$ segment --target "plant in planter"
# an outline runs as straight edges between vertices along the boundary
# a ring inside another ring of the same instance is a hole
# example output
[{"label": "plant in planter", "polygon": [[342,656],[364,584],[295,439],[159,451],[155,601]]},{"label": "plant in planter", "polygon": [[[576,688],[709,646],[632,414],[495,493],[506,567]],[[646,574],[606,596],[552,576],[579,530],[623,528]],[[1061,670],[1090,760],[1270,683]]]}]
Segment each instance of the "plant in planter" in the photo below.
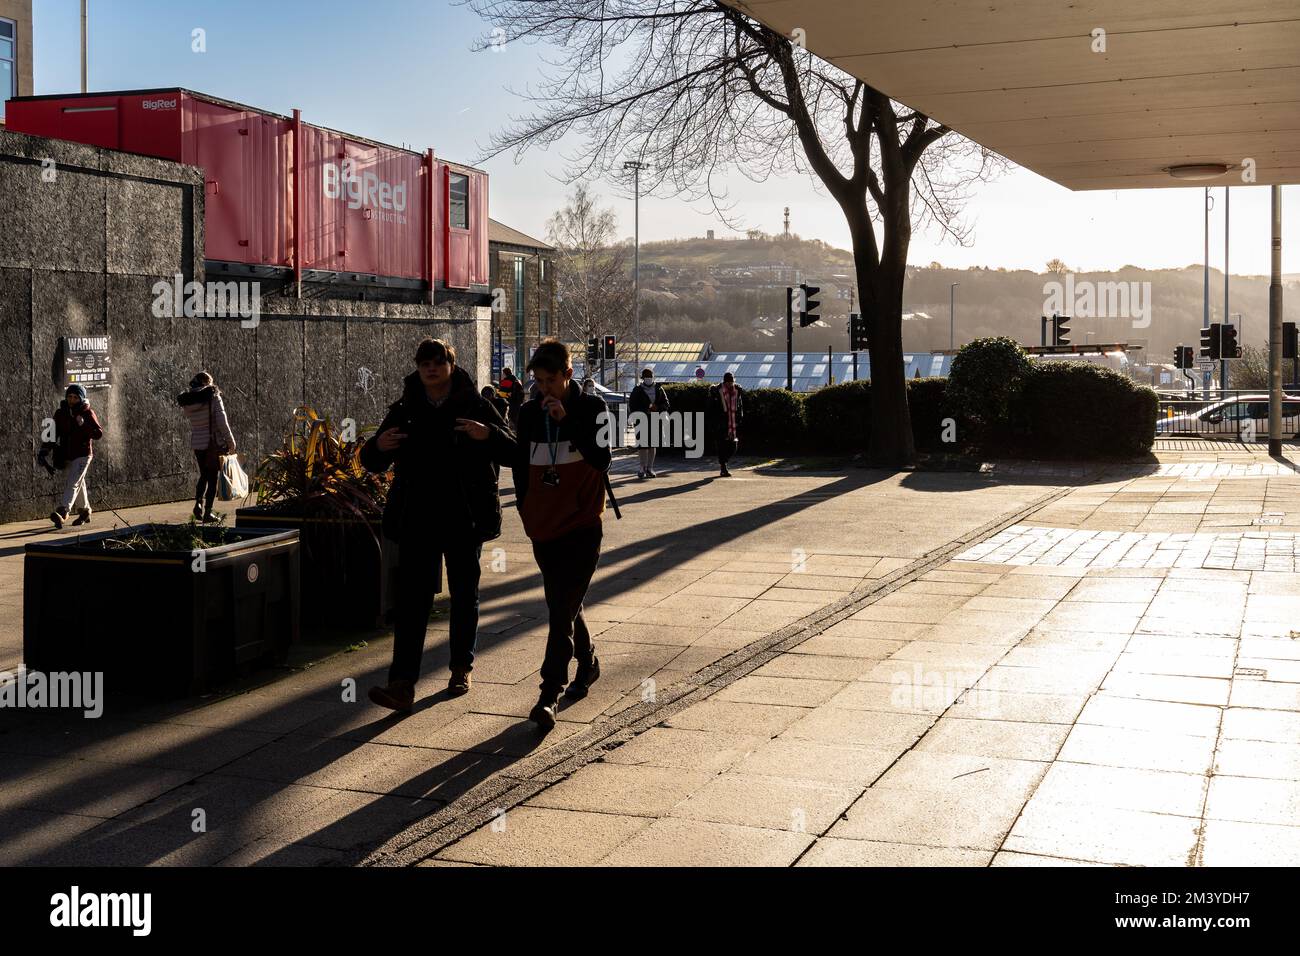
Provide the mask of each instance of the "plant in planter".
[{"label": "plant in planter", "polygon": [[[391,477],[369,473],[358,460],[361,447],[376,428],[369,425],[346,439],[341,431],[309,405],[296,409],[280,447],[260,463],[253,480],[258,505],[236,510],[236,527],[278,527],[298,529],[302,546],[303,604],[305,618],[316,623],[327,620],[349,624],[374,625],[382,616],[383,551],[381,521]],[[347,595],[351,600],[338,602],[339,595]]]},{"label": "plant in planter", "polygon": [[299,548],[297,531],[231,529],[190,523],[186,525],[138,525],[29,545],[25,548],[23,657],[27,670],[47,672],[101,672],[108,693],[171,698],[198,694],[255,666],[283,661],[299,629]]}]

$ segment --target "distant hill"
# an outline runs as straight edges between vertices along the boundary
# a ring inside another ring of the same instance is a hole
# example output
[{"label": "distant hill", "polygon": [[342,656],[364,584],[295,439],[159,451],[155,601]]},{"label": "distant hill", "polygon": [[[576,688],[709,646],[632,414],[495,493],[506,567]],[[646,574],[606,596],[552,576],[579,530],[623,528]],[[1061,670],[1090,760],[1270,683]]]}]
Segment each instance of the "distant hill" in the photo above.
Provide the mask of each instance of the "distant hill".
[{"label": "distant hill", "polygon": [[[741,239],[685,239],[641,245],[643,335],[663,341],[709,341],[720,350],[784,348],[785,287],[802,280],[821,287],[821,311],[830,327],[794,330],[797,349],[847,348],[846,324],[853,273],[852,253],[817,240],[755,234]],[[956,282],[956,345],[980,336],[1008,335],[1025,344],[1039,343],[1041,314],[1050,310],[1044,284],[1065,278],[1051,273],[980,267],[949,269],[936,264],[909,267],[904,294],[904,348],[920,351],[949,347],[949,286]],[[1074,273],[1073,280],[1077,307],[1088,283],[1131,283],[1125,291],[1136,294],[1126,315],[1086,318],[1073,308],[1072,339],[1075,343],[1094,342],[1146,342],[1151,360],[1164,362],[1177,343],[1197,345],[1202,318],[1202,268],[1197,264],[1180,269],[1149,270],[1130,266],[1111,272]],[[1242,343],[1261,344],[1266,334],[1268,295],[1267,276],[1232,276],[1230,312],[1244,314]],[[1283,297],[1286,321],[1300,318],[1300,275],[1285,276]],[[1210,269],[1211,321],[1223,321],[1223,272]],[[1140,307],[1149,307],[1149,325],[1144,325]]]}]

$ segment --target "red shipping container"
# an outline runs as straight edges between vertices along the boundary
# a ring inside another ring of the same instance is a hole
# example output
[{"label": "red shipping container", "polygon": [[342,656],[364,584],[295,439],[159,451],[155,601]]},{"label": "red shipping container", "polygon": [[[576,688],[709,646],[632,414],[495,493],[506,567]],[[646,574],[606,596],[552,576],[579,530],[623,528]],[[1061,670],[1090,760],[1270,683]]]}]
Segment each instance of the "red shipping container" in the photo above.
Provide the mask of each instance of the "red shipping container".
[{"label": "red shipping container", "polygon": [[[287,269],[295,267],[295,245],[302,260],[297,263],[308,281],[320,273],[359,279],[378,277],[449,288],[485,291],[488,283],[487,173],[416,153],[182,89],[14,98],[5,105],[9,130],[179,161],[205,169],[206,260]],[[295,184],[295,166],[301,169],[301,184]],[[294,153],[297,124],[300,154]],[[302,230],[295,244],[295,222]]]}]

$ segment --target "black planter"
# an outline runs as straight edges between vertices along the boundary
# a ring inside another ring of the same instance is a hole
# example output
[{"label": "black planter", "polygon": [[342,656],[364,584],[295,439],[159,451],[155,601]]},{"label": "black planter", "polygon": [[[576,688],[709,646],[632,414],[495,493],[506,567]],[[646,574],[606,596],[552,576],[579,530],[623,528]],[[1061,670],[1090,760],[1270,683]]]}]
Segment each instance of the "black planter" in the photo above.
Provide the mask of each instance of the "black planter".
[{"label": "black planter", "polygon": [[242,529],[291,529],[297,531],[301,549],[301,591],[303,620],[314,625],[328,624],[356,628],[371,628],[382,624],[384,615],[383,558],[380,544],[383,540],[380,517],[369,520],[307,517],[279,507],[253,506],[235,510],[235,527]]},{"label": "black planter", "polygon": [[[104,551],[101,541],[134,532],[147,533],[154,525],[143,525],[78,536],[70,540],[26,545],[24,578],[24,664],[29,671],[102,671],[107,693],[173,698],[194,695],[259,666],[282,661],[299,632],[299,545],[296,531],[266,532],[243,529],[225,531],[234,541],[193,552]],[[216,528],[205,531],[215,541]]]}]

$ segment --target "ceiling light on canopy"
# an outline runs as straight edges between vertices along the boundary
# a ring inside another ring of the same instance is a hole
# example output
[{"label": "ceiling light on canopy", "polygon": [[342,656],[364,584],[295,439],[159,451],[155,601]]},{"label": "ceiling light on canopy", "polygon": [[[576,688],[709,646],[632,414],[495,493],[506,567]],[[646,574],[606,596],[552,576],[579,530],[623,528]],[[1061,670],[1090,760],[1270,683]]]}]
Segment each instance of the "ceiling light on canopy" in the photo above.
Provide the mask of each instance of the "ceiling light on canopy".
[{"label": "ceiling light on canopy", "polygon": [[1233,167],[1229,164],[1219,163],[1201,163],[1197,164],[1186,164],[1167,167],[1166,170],[1172,178],[1183,180],[1200,181],[1213,179],[1223,175]]}]

